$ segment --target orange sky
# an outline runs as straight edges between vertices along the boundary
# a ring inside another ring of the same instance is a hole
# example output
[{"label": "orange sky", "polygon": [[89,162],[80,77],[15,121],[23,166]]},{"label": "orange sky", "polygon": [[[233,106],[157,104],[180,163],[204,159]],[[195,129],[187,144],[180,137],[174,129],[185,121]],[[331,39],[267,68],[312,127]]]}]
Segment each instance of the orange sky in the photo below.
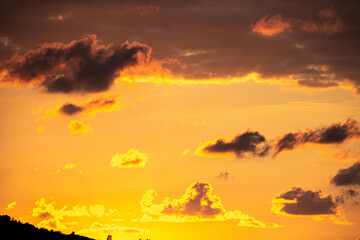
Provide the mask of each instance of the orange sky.
[{"label": "orange sky", "polygon": [[[320,3],[306,2],[308,8],[300,1],[281,5],[277,0],[271,6],[260,0],[257,6],[244,1],[221,3],[215,1],[170,3],[161,1],[128,3],[120,1],[88,2],[86,12],[82,2],[36,2],[32,5],[19,1],[1,3],[0,21],[7,23],[0,29],[0,115],[0,132],[1,182],[0,213],[37,226],[102,239],[112,234],[113,239],[260,239],[355,240],[360,237],[359,154],[360,127],[359,68],[359,51],[351,48],[358,43],[359,16],[358,2],[339,3],[331,0]],[[24,31],[30,24],[34,24],[31,33]],[[16,18],[27,7],[32,10]]]}]

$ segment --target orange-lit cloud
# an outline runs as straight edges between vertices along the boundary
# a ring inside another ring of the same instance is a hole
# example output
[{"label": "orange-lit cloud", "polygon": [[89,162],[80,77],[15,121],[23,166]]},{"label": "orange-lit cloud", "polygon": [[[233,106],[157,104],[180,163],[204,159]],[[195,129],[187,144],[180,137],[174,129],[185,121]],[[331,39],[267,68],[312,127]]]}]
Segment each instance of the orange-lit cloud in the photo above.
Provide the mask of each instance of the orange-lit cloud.
[{"label": "orange-lit cloud", "polygon": [[151,222],[152,221],[177,222],[215,221],[222,221],[234,219],[239,220],[238,226],[262,228],[275,228],[280,227],[279,225],[272,223],[271,224],[262,222],[250,216],[239,211],[240,210],[229,211],[224,208],[219,197],[213,194],[213,188],[208,182],[195,182],[188,188],[183,196],[178,199],[169,200],[169,198],[165,198],[160,204],[154,204],[153,202],[157,194],[155,190],[148,190],[143,197],[141,201],[141,210],[145,215],[141,218],[133,221]]},{"label": "orange-lit cloud", "polygon": [[282,15],[279,14],[272,17],[268,17],[264,16],[257,22],[252,26],[252,31],[262,35],[268,36],[272,36],[278,34],[282,32],[287,31],[291,28],[291,24],[289,20],[284,18]]},{"label": "orange-lit cloud", "polygon": [[94,222],[91,226],[91,227],[87,229],[83,229],[77,232],[77,234],[81,234],[98,233],[106,234],[121,233],[129,233],[146,234],[150,233],[150,231],[134,227],[126,227],[113,224],[102,224],[98,222]]},{"label": "orange-lit cloud", "polygon": [[179,67],[184,68],[185,66],[179,60],[175,59],[167,59],[159,60],[153,59],[150,61],[142,61],[137,65],[131,66],[126,68],[121,71],[119,76],[115,81],[123,81],[132,83],[137,82],[149,82],[153,83],[166,84],[175,83],[178,81],[178,77],[176,77],[171,69],[173,67]]},{"label": "orange-lit cloud", "polygon": [[345,26],[341,17],[334,8],[326,8],[321,10],[313,17],[308,19],[304,18],[288,18],[284,17],[280,14],[270,17],[264,16],[254,24],[251,27],[253,32],[266,36],[273,36],[280,33],[285,32],[291,32],[295,31],[295,26],[299,26],[302,31],[309,32],[316,32],[330,34],[339,32],[343,30]]},{"label": "orange-lit cloud", "polygon": [[319,22],[321,23],[316,23],[316,22],[312,20],[308,20],[302,21],[300,26],[303,31],[312,32],[318,32],[330,34],[342,31],[345,27],[345,25],[342,19],[341,20],[341,15],[338,14],[335,8],[331,7],[333,8],[327,8],[323,9],[318,12],[317,16],[323,20]]},{"label": "orange-lit cloud", "polygon": [[90,127],[90,125],[85,124],[80,121],[76,120],[72,120],[69,125],[68,127],[71,135],[83,134],[87,134],[89,132],[94,130]]},{"label": "orange-lit cloud", "polygon": [[68,13],[63,13],[56,15],[50,16],[49,19],[53,21],[62,21],[66,20],[71,17],[71,13],[67,12]]},{"label": "orange-lit cloud", "polygon": [[12,209],[17,205],[16,201],[14,201],[8,204],[6,209],[8,210]]},{"label": "orange-lit cloud", "polygon": [[136,149],[130,149],[127,153],[123,154],[116,153],[113,157],[110,162],[110,166],[112,167],[129,168],[139,168],[144,167],[148,160],[148,156],[144,153],[143,153]]}]

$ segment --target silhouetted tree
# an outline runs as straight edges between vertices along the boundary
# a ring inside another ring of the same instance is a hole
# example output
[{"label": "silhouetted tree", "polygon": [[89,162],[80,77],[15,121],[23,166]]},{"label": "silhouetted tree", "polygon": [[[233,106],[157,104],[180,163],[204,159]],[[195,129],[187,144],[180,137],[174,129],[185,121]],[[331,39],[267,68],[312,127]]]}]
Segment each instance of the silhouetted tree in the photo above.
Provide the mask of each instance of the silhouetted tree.
[{"label": "silhouetted tree", "polygon": [[58,231],[43,229],[44,228],[39,229],[28,223],[23,224],[19,221],[13,219],[6,215],[0,215],[0,239],[15,240],[23,239],[50,240],[48,239],[55,240],[93,240],[93,239],[82,236],[77,235],[73,232],[68,235],[62,233]]}]

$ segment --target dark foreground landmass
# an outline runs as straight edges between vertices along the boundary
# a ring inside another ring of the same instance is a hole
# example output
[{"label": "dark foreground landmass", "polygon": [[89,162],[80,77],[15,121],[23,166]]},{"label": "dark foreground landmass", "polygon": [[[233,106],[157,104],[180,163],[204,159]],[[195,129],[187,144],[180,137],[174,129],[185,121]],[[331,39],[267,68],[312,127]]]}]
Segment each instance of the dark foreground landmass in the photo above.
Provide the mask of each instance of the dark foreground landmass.
[{"label": "dark foreground landmass", "polygon": [[39,229],[32,225],[28,223],[22,223],[13,219],[6,215],[0,215],[0,239],[9,240],[26,240],[30,239],[39,240],[93,240],[93,239],[78,235],[74,234],[74,232],[68,235],[62,233],[58,231],[49,230],[45,229]]}]

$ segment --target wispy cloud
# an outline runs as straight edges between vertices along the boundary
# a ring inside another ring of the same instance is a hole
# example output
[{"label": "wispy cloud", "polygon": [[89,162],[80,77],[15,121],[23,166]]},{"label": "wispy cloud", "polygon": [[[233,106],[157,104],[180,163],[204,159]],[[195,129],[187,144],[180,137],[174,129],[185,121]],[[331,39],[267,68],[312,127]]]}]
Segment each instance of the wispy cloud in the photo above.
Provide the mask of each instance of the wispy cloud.
[{"label": "wispy cloud", "polygon": [[113,157],[110,162],[110,166],[112,167],[127,168],[139,168],[144,167],[148,160],[148,156],[144,153],[143,153],[136,149],[130,149],[127,153],[123,154],[116,153]]}]

